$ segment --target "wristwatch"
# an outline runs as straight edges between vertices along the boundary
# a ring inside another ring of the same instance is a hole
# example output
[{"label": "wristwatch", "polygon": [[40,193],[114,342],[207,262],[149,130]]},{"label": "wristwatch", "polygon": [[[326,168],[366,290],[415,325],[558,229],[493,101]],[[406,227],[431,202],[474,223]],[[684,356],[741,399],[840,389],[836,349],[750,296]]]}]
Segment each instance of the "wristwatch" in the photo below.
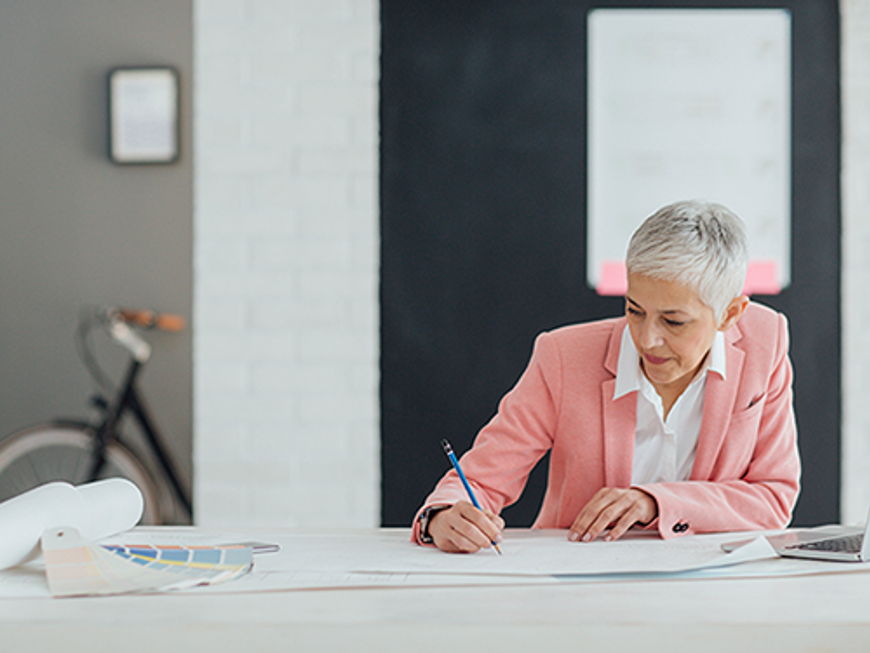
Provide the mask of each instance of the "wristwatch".
[{"label": "wristwatch", "polygon": [[424,544],[431,544],[435,542],[429,533],[428,528],[431,518],[438,512],[449,507],[446,505],[440,505],[436,506],[429,506],[422,511],[418,519],[420,527],[420,541]]}]

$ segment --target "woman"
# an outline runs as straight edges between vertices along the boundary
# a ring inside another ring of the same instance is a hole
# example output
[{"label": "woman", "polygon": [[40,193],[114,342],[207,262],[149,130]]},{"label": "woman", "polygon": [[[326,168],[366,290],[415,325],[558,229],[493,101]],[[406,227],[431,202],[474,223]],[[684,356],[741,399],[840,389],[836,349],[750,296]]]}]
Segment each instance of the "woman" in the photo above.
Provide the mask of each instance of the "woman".
[{"label": "woman", "polygon": [[616,540],[634,525],[656,530],[664,538],[703,532],[783,528],[789,521],[799,488],[800,468],[793,411],[786,317],[743,296],[747,259],[746,239],[740,220],[722,205],[689,200],[665,206],[647,219],[630,238],[626,261],[628,281],[625,317],[564,327],[538,336],[528,367],[460,462],[484,510],[473,508],[454,470],[445,474],[414,519],[412,539],[451,552],[474,552],[498,540],[505,523],[497,514],[519,497],[531,469],[548,450],[551,454],[547,490],[534,528],[566,528],[571,541]]}]

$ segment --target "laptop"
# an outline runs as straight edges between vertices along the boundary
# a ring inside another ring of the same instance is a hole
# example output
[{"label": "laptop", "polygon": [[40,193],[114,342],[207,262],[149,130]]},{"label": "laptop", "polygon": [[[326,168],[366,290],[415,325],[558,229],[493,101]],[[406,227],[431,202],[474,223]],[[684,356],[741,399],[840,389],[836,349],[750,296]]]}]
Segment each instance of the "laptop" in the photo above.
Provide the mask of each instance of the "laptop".
[{"label": "laptop", "polygon": [[[828,526],[791,531],[780,535],[765,536],[780,556],[787,557],[853,562],[870,562],[870,514],[868,519],[865,527]],[[724,551],[730,552],[749,540],[738,542],[732,542],[721,545]]]}]

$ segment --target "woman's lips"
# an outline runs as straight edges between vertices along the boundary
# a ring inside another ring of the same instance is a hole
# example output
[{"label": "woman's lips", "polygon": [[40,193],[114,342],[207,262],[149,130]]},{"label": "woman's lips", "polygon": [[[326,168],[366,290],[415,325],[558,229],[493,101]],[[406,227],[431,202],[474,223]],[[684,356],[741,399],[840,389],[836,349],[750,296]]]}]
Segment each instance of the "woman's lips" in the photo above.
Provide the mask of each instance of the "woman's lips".
[{"label": "woman's lips", "polygon": [[668,358],[664,358],[658,357],[644,352],[643,356],[645,360],[654,365],[660,365],[668,361]]}]

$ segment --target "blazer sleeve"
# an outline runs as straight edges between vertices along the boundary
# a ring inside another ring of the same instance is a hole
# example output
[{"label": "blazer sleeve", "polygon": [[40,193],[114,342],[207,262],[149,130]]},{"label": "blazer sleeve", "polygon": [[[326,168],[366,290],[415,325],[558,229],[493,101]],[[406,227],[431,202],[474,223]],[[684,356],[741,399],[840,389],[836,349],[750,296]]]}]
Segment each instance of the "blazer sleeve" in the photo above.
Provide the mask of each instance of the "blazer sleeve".
[{"label": "blazer sleeve", "polygon": [[[505,507],[518,499],[535,464],[551,448],[559,414],[558,408],[562,378],[560,352],[547,333],[541,333],[536,340],[531,358],[525,370],[516,384],[500,401],[497,413],[478,434],[471,448],[460,459],[460,464],[482,507],[497,514]],[[451,469],[441,479],[415,516],[412,527],[412,540],[420,543],[419,516],[424,509],[431,506],[452,505],[461,500],[468,500],[468,496],[457,474]]]},{"label": "blazer sleeve", "polygon": [[799,490],[800,464],[797,444],[792,392],[792,368],[787,354],[788,346],[787,324],[784,316],[778,315],[773,361],[767,381],[754,449],[745,473],[739,478],[731,480],[687,481],[644,484],[636,486],[654,497],[658,505],[659,517],[649,526],[657,529],[663,538],[702,532],[728,531],[783,528],[789,523]]}]

